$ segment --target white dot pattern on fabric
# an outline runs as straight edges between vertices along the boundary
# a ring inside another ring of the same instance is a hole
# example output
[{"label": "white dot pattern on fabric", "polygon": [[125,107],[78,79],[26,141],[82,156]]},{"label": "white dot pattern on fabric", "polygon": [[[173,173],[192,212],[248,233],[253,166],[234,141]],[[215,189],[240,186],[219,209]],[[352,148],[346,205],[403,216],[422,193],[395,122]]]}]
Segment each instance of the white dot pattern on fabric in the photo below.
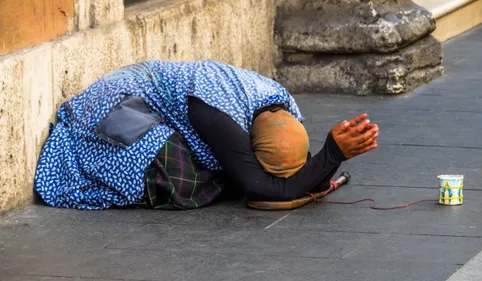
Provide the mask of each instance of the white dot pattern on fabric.
[{"label": "white dot pattern on fabric", "polygon": [[[299,109],[291,95],[278,83],[254,72],[218,62],[209,60],[194,62],[174,62],[148,61],[124,67],[105,76],[97,81],[80,94],[62,104],[57,114],[57,122],[42,151],[37,168],[34,188],[47,204],[55,207],[97,210],[108,208],[114,205],[123,206],[139,203],[144,192],[144,173],[171,134],[176,131],[184,137],[197,160],[207,169],[214,170],[222,169],[207,145],[201,140],[190,124],[187,114],[187,96],[194,96],[229,115],[243,130],[250,133],[254,111],[259,108],[275,103],[287,104],[289,112],[299,120],[303,120]],[[138,141],[126,148],[109,143],[95,134],[94,129],[127,95],[135,95],[143,98],[152,111],[164,118],[165,122],[155,126]]]}]

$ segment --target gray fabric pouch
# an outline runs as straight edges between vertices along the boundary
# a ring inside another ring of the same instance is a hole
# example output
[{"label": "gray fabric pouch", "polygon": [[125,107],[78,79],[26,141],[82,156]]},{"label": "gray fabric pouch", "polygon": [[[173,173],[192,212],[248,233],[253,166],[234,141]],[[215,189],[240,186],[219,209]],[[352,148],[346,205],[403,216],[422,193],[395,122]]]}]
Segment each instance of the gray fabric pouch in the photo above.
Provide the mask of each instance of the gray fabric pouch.
[{"label": "gray fabric pouch", "polygon": [[148,107],[143,98],[136,96],[128,95],[123,101],[116,106],[114,108],[99,124],[95,129],[96,134],[103,139],[113,144],[124,147],[128,147],[144,136],[150,129],[163,121],[163,120],[159,114],[153,113]]}]

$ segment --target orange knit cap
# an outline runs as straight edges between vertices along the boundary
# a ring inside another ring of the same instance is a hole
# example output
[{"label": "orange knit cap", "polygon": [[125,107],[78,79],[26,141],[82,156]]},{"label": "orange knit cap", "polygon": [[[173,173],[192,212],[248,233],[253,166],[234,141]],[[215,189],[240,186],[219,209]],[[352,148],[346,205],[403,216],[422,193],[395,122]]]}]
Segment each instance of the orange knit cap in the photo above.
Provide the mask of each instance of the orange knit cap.
[{"label": "orange knit cap", "polygon": [[288,112],[284,110],[278,110],[276,111],[266,111],[262,113],[254,120],[251,133],[252,146],[255,154],[258,160],[263,167],[265,171],[275,176],[287,178],[293,175],[303,167],[306,162],[309,149],[309,139],[305,128],[297,119]]}]

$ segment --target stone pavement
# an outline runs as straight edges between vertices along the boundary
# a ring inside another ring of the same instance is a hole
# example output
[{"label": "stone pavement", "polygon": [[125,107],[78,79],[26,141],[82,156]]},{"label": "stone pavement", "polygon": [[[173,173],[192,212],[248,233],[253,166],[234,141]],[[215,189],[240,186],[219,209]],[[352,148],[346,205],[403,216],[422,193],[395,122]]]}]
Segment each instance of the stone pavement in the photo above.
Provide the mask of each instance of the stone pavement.
[{"label": "stone pavement", "polygon": [[[0,281],[133,280],[268,280],[397,281],[444,281],[482,249],[482,186],[477,184],[482,175],[482,57],[482,26],[445,44],[445,76],[410,95],[398,97],[368,97],[309,95],[295,96],[305,114],[314,149],[318,151],[331,124],[365,111],[381,127],[380,147],[375,151],[345,163],[341,168],[352,173],[353,183],[328,196],[330,200],[354,200],[362,198],[375,198],[380,206],[389,206],[415,200],[437,198],[436,175],[444,173],[465,174],[465,205],[457,207],[444,207],[432,202],[392,211],[376,211],[369,208],[369,204],[348,205],[312,204],[294,211],[265,212],[246,209],[242,202],[226,202],[198,210],[188,211],[113,210],[93,212],[57,209],[36,205],[0,218]],[[471,262],[480,264],[480,258]]]}]

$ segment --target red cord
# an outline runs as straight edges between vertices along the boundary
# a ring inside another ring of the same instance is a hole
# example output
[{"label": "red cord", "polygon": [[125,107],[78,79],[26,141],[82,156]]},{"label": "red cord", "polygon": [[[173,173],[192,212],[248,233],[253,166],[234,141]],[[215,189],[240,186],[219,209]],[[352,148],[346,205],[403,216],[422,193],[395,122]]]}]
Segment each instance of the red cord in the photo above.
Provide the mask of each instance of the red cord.
[{"label": "red cord", "polygon": [[366,201],[368,201],[372,202],[371,209],[378,210],[390,210],[404,208],[409,207],[409,206],[425,202],[439,201],[434,199],[429,199],[414,201],[409,203],[396,206],[392,207],[384,207],[386,208],[380,207],[376,207],[376,201],[373,199],[368,198],[350,202],[334,201],[329,201],[317,199],[313,194],[309,193],[307,194],[317,203],[323,203],[340,204],[351,205]]}]

